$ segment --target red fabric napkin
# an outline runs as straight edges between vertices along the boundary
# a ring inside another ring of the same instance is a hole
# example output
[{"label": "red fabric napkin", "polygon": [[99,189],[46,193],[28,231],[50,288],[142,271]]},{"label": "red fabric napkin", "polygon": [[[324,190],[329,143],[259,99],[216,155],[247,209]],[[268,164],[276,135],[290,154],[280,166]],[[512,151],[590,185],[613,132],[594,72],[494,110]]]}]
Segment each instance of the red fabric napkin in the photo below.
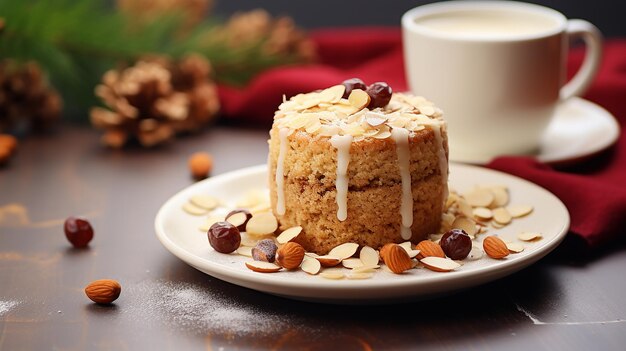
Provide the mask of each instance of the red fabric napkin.
[{"label": "red fabric napkin", "polygon": [[[281,103],[283,94],[289,96],[334,85],[348,78],[359,77],[366,82],[387,81],[395,91],[407,90],[404,71],[401,36],[399,28],[354,28],[337,30],[321,30],[311,34],[318,45],[320,58],[317,64],[277,68],[260,74],[243,89],[221,86],[219,91],[225,119],[270,127],[275,108]],[[551,191],[565,203],[571,214],[571,234],[579,237],[593,249],[605,244],[621,234],[626,225],[626,138],[621,137],[616,146],[593,159],[565,170],[558,170],[526,157],[501,157],[490,163],[488,167],[516,175],[536,183]],[[599,74],[585,97],[604,107],[616,116],[623,130],[626,125],[626,39],[612,39],[605,43],[604,57]],[[584,57],[582,48],[573,51],[569,58],[569,72],[575,72]]]}]

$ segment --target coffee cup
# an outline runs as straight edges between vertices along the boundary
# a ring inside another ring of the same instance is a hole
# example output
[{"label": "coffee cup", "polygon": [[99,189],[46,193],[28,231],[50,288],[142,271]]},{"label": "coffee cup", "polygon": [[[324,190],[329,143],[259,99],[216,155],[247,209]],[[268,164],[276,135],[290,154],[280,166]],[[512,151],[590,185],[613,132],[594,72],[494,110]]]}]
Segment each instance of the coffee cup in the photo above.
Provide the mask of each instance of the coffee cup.
[{"label": "coffee cup", "polygon": [[[601,56],[602,38],[597,28],[587,21],[577,19],[569,20],[562,14],[550,8],[532,4],[508,1],[450,1],[421,6],[408,11],[402,17],[403,42],[406,72],[410,90],[415,94],[424,96],[441,107],[447,120],[451,161],[482,163],[502,154],[531,154],[538,150],[543,135],[558,105],[569,98],[584,93],[597,72]],[[582,39],[586,46],[586,55],[581,67],[573,78],[566,84],[566,63],[570,40]]]}]

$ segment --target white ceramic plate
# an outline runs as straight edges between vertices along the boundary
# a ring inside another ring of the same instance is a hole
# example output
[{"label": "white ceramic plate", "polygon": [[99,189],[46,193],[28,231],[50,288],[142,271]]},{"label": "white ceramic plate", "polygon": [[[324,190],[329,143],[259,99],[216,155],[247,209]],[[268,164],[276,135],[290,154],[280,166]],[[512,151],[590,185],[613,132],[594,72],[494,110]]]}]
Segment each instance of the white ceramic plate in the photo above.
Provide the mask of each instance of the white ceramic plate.
[{"label": "white ceramic plate", "polygon": [[158,238],[168,250],[185,262],[203,272],[230,283],[268,293],[301,300],[347,303],[386,302],[395,300],[425,298],[474,286],[508,275],[535,262],[550,252],[562,241],[569,227],[569,214],[562,202],[552,194],[537,185],[507,174],[473,166],[450,164],[450,188],[462,192],[478,184],[501,184],[509,187],[511,195],[511,204],[532,204],[536,210],[529,216],[514,220],[512,224],[501,230],[490,229],[490,233],[496,233],[506,241],[516,241],[517,234],[522,231],[540,231],[543,235],[543,240],[526,244],[526,249],[522,253],[514,254],[503,260],[494,260],[486,256],[476,261],[468,261],[456,271],[445,273],[432,272],[424,268],[411,270],[408,274],[396,275],[379,269],[371,280],[330,280],[317,276],[311,276],[301,271],[270,273],[257,273],[246,268],[244,262],[252,258],[231,254],[222,254],[215,251],[209,245],[206,234],[198,229],[206,218],[191,216],[181,209],[191,196],[198,194],[209,194],[221,199],[228,199],[227,207],[234,208],[237,200],[250,190],[266,188],[267,171],[264,165],[243,169],[213,177],[189,186],[172,197],[163,205],[156,216],[155,225]]},{"label": "white ceramic plate", "polygon": [[[571,98],[557,108],[555,115],[542,139],[539,151],[532,156],[545,163],[555,165],[567,165],[586,160],[611,146],[618,140],[620,133],[620,128],[613,115],[597,104],[581,98]],[[486,164],[492,159],[488,157],[482,158],[456,158],[452,153],[451,157],[452,161],[476,164]]]}]

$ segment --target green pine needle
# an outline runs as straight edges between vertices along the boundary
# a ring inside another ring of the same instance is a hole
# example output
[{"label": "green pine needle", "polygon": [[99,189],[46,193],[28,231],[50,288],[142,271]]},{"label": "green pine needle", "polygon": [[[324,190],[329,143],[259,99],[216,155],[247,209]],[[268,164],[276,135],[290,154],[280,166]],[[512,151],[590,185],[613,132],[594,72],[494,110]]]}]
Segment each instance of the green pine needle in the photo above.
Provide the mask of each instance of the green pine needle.
[{"label": "green pine needle", "polygon": [[74,107],[66,115],[78,114],[79,118],[85,120],[87,108],[96,102],[92,91],[104,72],[123,63],[129,63],[146,54],[162,54],[176,58],[191,52],[202,54],[210,60],[215,68],[217,81],[233,84],[243,84],[259,71],[278,65],[295,62],[296,58],[269,56],[261,52],[262,41],[234,49],[223,42],[210,39],[219,22],[209,19],[195,28],[192,32],[182,36],[179,30],[182,16],[171,14],[139,26],[132,19],[97,0],[2,0],[0,4],[0,18],[4,19],[5,25],[0,31],[0,59],[10,58],[18,61],[36,61],[48,74],[52,84],[62,93],[67,107]]}]

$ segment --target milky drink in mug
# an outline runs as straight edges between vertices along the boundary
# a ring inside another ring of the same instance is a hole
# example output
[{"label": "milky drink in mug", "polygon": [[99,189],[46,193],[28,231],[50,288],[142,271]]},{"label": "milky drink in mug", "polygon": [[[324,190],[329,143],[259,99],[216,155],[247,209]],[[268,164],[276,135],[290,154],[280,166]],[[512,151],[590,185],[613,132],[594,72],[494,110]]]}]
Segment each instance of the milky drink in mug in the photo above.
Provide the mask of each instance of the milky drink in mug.
[{"label": "milky drink in mug", "polygon": [[[583,20],[568,20],[560,13],[548,8],[532,4],[504,1],[451,1],[420,6],[407,12],[402,19],[405,64],[410,90],[435,102],[441,107],[449,127],[450,160],[484,162],[497,155],[531,153],[538,148],[541,137],[560,102],[584,92],[597,71],[601,50],[601,35],[595,26]],[[573,38],[582,38],[587,46],[586,58],[580,70],[569,83],[564,84],[568,43]]]}]

